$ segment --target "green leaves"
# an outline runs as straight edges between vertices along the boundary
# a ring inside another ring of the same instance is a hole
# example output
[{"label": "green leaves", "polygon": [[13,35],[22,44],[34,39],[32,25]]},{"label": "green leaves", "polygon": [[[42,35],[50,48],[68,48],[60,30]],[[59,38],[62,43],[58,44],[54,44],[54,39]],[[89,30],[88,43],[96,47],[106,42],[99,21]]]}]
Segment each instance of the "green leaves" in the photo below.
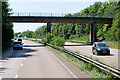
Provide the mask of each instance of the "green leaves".
[{"label": "green leaves", "polygon": [[[91,4],[90,7],[88,7],[81,11],[77,13],[71,14],[70,13],[65,15],[65,17],[111,17],[115,18],[113,22],[112,26],[110,26],[103,24],[97,24],[97,38],[101,40],[102,38],[108,40],[120,40],[120,36],[118,35],[120,31],[118,31],[120,28],[120,14],[118,14],[118,12],[120,8],[120,6],[118,6],[118,2],[102,2],[104,3],[99,2],[95,2],[92,6]],[[59,45],[57,44],[62,42],[61,38],[65,39],[66,41],[67,39],[80,38],[78,39],[85,37],[82,35],[89,35],[90,31],[90,24],[79,24],[73,23],[75,24],[61,23],[54,23],[53,25],[52,23],[51,30],[51,34],[49,32],[47,35],[47,27],[45,26],[43,26],[39,28],[35,31],[34,36],[36,36],[40,38],[43,38],[47,36],[47,38],[48,36],[47,41],[50,43],[54,45]],[[85,40],[85,39],[86,38],[82,39]],[[58,41],[61,40],[61,42]],[[52,36],[50,35],[52,34]],[[55,44],[54,42],[55,40]]]},{"label": "green leaves", "polygon": [[[13,24],[12,23],[8,21],[8,16],[11,15],[7,12],[11,11],[11,9],[7,7],[9,6],[7,2],[2,2],[2,39],[3,43],[10,41],[13,37],[13,31],[12,27],[13,29]],[[4,45],[3,44],[3,46],[4,46]]]},{"label": "green leaves", "polygon": [[29,38],[32,38],[34,33],[35,32],[31,31],[27,30],[27,31],[22,32],[22,36],[25,37],[25,36]]}]

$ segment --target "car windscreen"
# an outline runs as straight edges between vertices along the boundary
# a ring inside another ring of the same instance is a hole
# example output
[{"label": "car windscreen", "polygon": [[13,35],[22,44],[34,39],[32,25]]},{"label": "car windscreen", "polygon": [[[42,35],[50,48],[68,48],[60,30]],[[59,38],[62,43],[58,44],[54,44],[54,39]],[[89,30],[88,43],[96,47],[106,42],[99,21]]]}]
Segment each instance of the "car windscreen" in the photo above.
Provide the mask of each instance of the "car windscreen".
[{"label": "car windscreen", "polygon": [[98,43],[97,46],[100,47],[106,47],[108,46],[104,43]]}]

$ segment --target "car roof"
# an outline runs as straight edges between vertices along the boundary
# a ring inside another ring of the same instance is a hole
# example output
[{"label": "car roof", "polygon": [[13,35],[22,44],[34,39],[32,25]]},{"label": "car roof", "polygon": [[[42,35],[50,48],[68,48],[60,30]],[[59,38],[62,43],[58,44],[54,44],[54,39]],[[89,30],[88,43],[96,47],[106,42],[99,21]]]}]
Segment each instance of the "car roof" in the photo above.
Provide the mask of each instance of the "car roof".
[{"label": "car roof", "polygon": [[13,41],[16,42],[22,42],[20,41]]},{"label": "car roof", "polygon": [[102,43],[107,44],[104,42],[94,42],[95,44]]}]

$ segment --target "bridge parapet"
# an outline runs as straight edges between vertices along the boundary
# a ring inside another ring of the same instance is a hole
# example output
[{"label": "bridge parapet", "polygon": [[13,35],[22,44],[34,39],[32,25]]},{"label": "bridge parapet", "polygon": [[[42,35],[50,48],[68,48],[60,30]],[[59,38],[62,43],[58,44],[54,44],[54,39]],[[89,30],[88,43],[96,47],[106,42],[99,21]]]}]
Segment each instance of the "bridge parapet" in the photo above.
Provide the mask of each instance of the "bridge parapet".
[{"label": "bridge parapet", "polygon": [[40,16],[53,17],[63,17],[67,14],[63,14],[61,13],[62,14],[49,13],[39,13],[41,12],[37,13],[25,12],[14,12],[10,14],[12,15],[10,16]]},{"label": "bridge parapet", "polygon": [[68,13],[67,14],[63,13],[65,14],[61,13],[62,14],[51,13],[45,13],[37,12],[39,13],[33,12],[11,12],[11,14],[10,12],[11,16],[33,16],[46,17],[83,17],[92,18],[90,17],[97,18],[114,18],[112,17],[99,16],[82,16],[78,15],[66,16]]}]

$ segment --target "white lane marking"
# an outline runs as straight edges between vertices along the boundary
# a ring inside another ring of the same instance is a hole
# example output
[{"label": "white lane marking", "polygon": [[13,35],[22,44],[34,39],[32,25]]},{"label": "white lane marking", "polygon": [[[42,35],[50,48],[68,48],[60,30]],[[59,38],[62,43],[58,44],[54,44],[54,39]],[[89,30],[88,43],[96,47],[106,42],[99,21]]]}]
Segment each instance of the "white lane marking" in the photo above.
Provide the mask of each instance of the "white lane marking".
[{"label": "white lane marking", "polygon": [[68,68],[67,69],[67,65],[66,67],[65,64],[60,61],[54,54],[50,52],[50,54],[58,60],[58,62],[60,62],[68,71],[74,78],[77,78],[75,74]]},{"label": "white lane marking", "polygon": [[26,60],[28,58],[23,58]]},{"label": "white lane marking", "polygon": [[14,77],[17,78],[18,78],[18,74]]},{"label": "white lane marking", "polygon": [[24,64],[21,64],[21,68],[23,65]]}]

